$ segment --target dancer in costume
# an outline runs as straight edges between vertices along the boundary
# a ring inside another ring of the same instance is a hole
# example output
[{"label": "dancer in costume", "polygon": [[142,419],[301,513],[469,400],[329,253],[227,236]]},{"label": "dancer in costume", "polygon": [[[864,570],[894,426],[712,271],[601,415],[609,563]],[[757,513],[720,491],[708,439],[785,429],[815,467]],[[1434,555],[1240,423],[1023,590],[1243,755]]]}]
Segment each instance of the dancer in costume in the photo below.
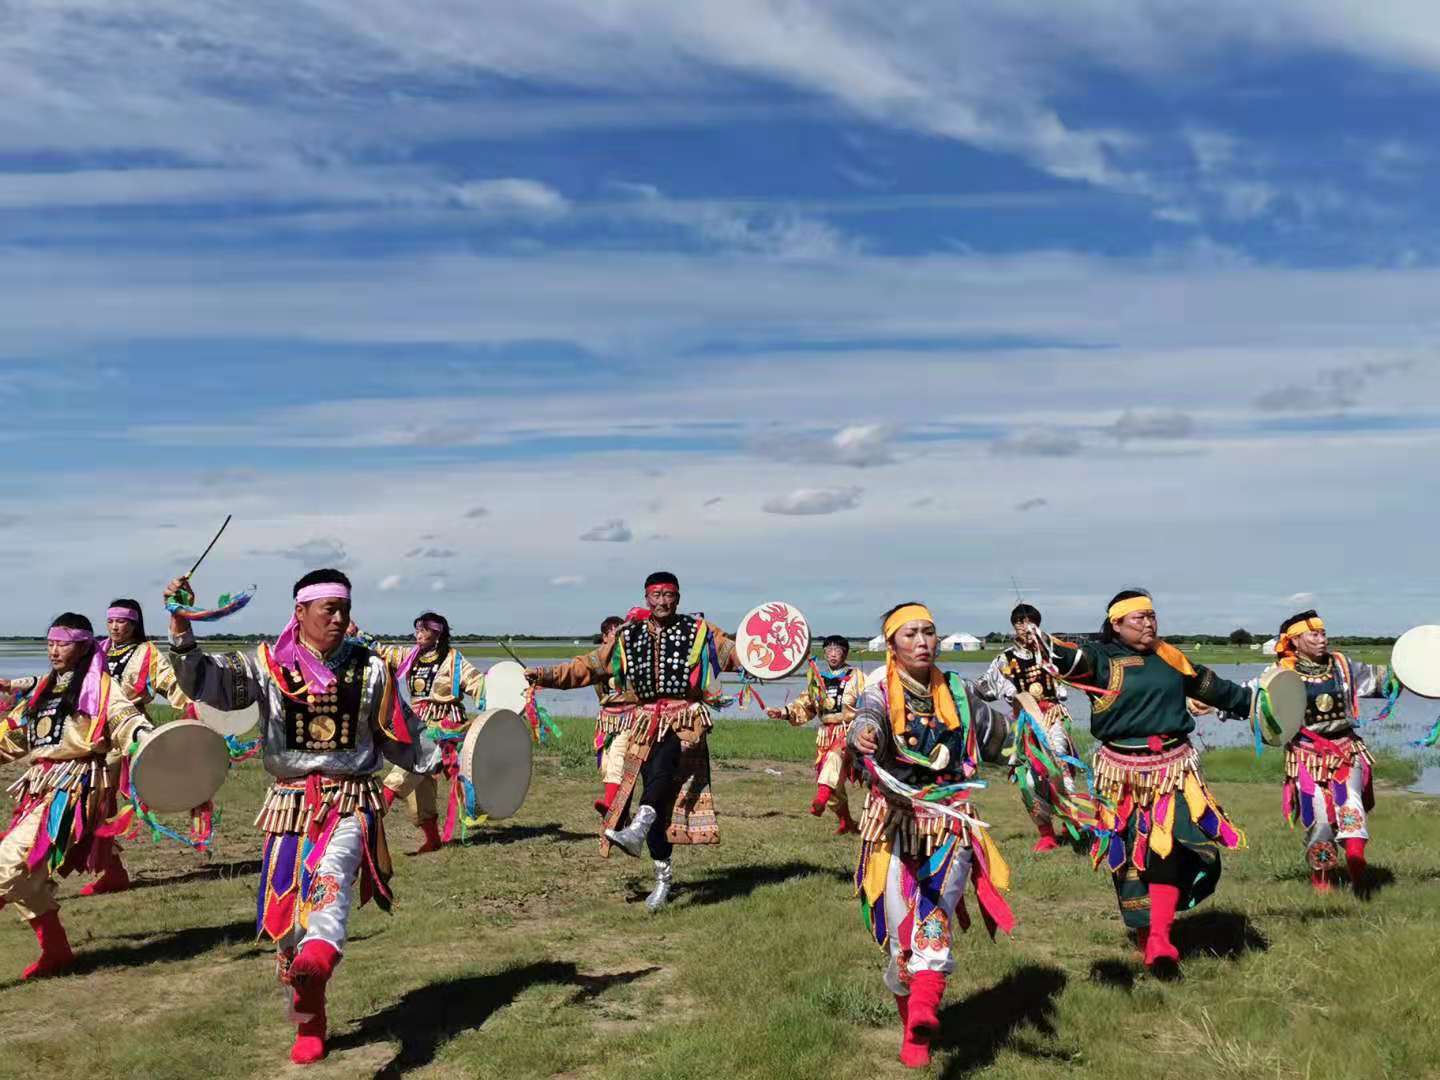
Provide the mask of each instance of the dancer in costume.
[{"label": "dancer in costume", "polygon": [[767,715],[773,719],[784,719],[794,726],[801,726],[818,719],[815,768],[817,780],[816,794],[810,805],[810,812],[818,818],[829,806],[840,820],[836,835],[855,831],[856,827],[850,813],[844,786],[851,769],[846,741],[846,731],[864,680],[863,672],[848,665],[849,641],[842,636],[832,635],[824,639],[823,650],[826,666],[823,671],[812,659],[809,664],[806,693],[788,706],[767,708]]},{"label": "dancer in costume", "polygon": [[[258,704],[264,766],[275,779],[255,823],[264,834],[256,932],[277,942],[277,975],[290,989],[298,1028],[290,1059],[299,1064],[313,1063],[326,1055],[326,986],[345,948],[352,899],[357,891],[360,905],[372,898],[389,911],[391,864],[382,823],[386,805],[375,773],[384,759],[413,773],[433,773],[440,765],[440,752],[402,698],[387,664],[361,643],[345,639],[350,620],[350,580],[336,569],[321,569],[305,575],[294,585],[294,615],[272,647],[262,644],[252,653],[206,654],[198,648],[186,617],[171,613],[171,659],[183,690],[194,699],[227,711]],[[171,581],[166,596],[181,592],[186,582]]]},{"label": "dancer in costume", "polygon": [[[593,805],[602,818],[608,813],[623,779],[625,758],[636,713],[634,696],[627,690],[618,689],[608,671],[602,681],[592,681],[590,672],[607,670],[601,658],[601,651],[613,648],[615,634],[625,621],[618,616],[608,616],[600,625],[601,642],[597,649],[562,664],[530,670],[527,675],[535,686],[554,689],[573,689],[592,684],[598,699],[599,710],[596,721],[594,743],[603,790]],[[642,608],[647,617],[650,611]]]},{"label": "dancer in costume", "polygon": [[[607,857],[611,843],[637,858],[646,844],[654,863],[657,884],[645,900],[648,911],[656,912],[668,901],[673,881],[672,853],[675,844],[719,843],[718,824],[711,791],[707,736],[719,672],[739,670],[732,639],[700,616],[678,613],[679,587],[677,576],[660,570],[645,579],[646,609],[633,610],[610,644],[597,650],[595,665],[577,677],[577,685],[602,685],[609,679],[617,689],[634,695],[632,728],[620,786],[605,817],[601,850]],[[629,824],[621,827],[638,779],[645,781],[638,808]],[[529,679],[539,682],[538,669],[529,669]]]},{"label": "dancer in costume", "polygon": [[1095,768],[1101,830],[1093,848],[1094,863],[1111,871],[1124,924],[1136,932],[1146,967],[1165,978],[1178,974],[1179,953],[1170,939],[1175,912],[1192,908],[1214,892],[1221,870],[1219,847],[1235,849],[1245,842],[1205,783],[1198,753],[1187,738],[1196,725],[1187,697],[1237,716],[1250,716],[1265,694],[1231,682],[1196,664],[1158,636],[1158,621],[1151,596],[1140,590],[1124,590],[1111,600],[1097,642],[1068,643],[1047,635],[1042,638],[1062,678],[1085,686],[1092,702],[1091,732],[1101,743],[1096,752]]},{"label": "dancer in costume", "polygon": [[1306,854],[1315,890],[1328,893],[1339,858],[1337,843],[1343,848],[1350,882],[1358,892],[1365,888],[1368,812],[1373,808],[1372,759],[1365,743],[1355,730],[1361,697],[1386,697],[1390,679],[1387,667],[1352,660],[1329,647],[1324,622],[1313,609],[1284,620],[1277,641],[1278,666],[1294,670],[1306,684],[1307,700],[1305,725],[1285,749],[1284,815],[1291,824],[1299,819],[1306,829]]},{"label": "dancer in costume", "polygon": [[[1060,847],[1053,824],[1057,816],[1069,839],[1078,840],[1098,825],[1094,801],[1079,766],[1070,732],[1071,718],[1064,704],[1068,693],[1040,656],[1041,613],[1033,605],[1022,603],[1013,608],[1010,618],[1015,642],[995,658],[976,686],[987,700],[1002,699],[1012,707],[1017,730],[1010,759],[1011,776],[1020,788],[1023,802],[1040,835],[1032,851],[1043,853]],[[1017,697],[1021,692],[1029,695],[1042,714],[1030,718]]]},{"label": "dancer in costume", "polygon": [[887,611],[881,627],[888,647],[886,667],[867,678],[847,736],[864,769],[860,779],[869,786],[860,825],[861,847],[855,882],[867,927],[890,956],[884,980],[895,997],[903,1029],[900,1062],[914,1069],[929,1064],[932,1042],[939,1031],[938,1008],[955,963],[951,946],[953,931],[970,926],[963,898],[966,885],[973,882],[981,915],[992,935],[997,927],[1010,932],[1014,918],[999,891],[1009,887],[1009,870],[983,823],[973,816],[969,795],[982,755],[997,759],[1009,726],[1003,714],[986,703],[970,683],[935,666],[938,641],[934,618],[925,606],[912,601]]},{"label": "dancer in costume", "polygon": [[383,645],[375,638],[355,629],[352,634],[387,663],[399,684],[409,690],[412,709],[426,726],[428,735],[441,747],[443,776],[450,782],[443,831],[438,824],[436,775],[411,773],[396,765],[384,781],[387,808],[397,797],[407,797],[415,823],[424,837],[415,855],[436,851],[465,829],[466,800],[458,759],[459,748],[468,731],[469,721],[464,709],[465,697],[473,698],[477,709],[484,709],[485,676],[451,645],[451,631],[447,618],[435,612],[424,612],[413,621],[415,644],[409,647]]},{"label": "dancer in costume", "polygon": [[30,924],[42,948],[39,959],[23,971],[22,979],[56,974],[74,959],[54,898],[56,879],[78,869],[103,870],[110,851],[98,835],[117,803],[105,762],[112,751],[124,752],[151,724],[138,706],[114,685],[88,618],[67,612],[54,620],[46,637],[51,670],[9,714],[0,732],[0,764],[27,758],[29,767],[9,790],[17,797],[13,817],[0,845],[0,907],[10,903]]},{"label": "dancer in costume", "polygon": [[[118,597],[110,603],[106,614],[107,638],[100,649],[114,688],[128,697],[143,713],[157,695],[163,696],[176,711],[183,713],[191,703],[179,689],[175,675],[164,653],[147,639],[142,610],[137,600]],[[79,890],[82,896],[119,892],[129,888],[130,880],[122,859],[119,841],[110,837],[96,837],[93,863],[101,867],[100,876]],[[107,791],[118,792],[124,747],[113,748],[108,763]],[[31,693],[43,676],[31,676],[6,683],[0,679],[0,688],[7,686],[21,694]],[[107,817],[116,808],[109,807]]]}]

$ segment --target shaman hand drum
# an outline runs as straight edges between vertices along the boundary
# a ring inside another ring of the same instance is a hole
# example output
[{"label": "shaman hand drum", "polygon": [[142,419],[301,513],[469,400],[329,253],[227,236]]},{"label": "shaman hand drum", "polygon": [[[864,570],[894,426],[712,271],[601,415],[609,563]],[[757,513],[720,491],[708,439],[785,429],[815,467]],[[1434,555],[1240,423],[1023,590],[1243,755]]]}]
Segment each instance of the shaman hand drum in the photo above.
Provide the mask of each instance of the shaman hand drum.
[{"label": "shaman hand drum", "polygon": [[1413,628],[1402,635],[1393,646],[1391,665],[1394,675],[1405,688],[1418,695],[1429,698],[1440,698],[1440,625],[1422,625]]},{"label": "shaman hand drum", "polygon": [[767,681],[785,678],[799,670],[809,657],[811,637],[807,619],[798,609],[782,600],[762,604],[751,610],[742,620],[735,638],[737,658],[742,668],[754,678]]},{"label": "shaman hand drum", "polygon": [[1304,724],[1307,702],[1307,696],[1303,680],[1291,669],[1275,667],[1261,677],[1260,686],[1267,694],[1270,706],[1268,715],[1257,706],[1251,725],[1258,729],[1262,741],[1268,746],[1281,747],[1293,740]]},{"label": "shaman hand drum", "polygon": [[253,703],[244,709],[231,711],[223,710],[196,701],[195,706],[198,719],[208,727],[217,732],[223,737],[244,735],[259,723],[259,712],[258,703]]},{"label": "shaman hand drum", "polygon": [[485,705],[488,710],[504,709],[516,712],[524,712],[529,686],[524,667],[513,660],[502,660],[491,666],[485,676]]},{"label": "shaman hand drum", "polygon": [[523,805],[531,780],[533,738],[529,724],[517,711],[501,708],[487,710],[479,714],[470,725],[459,754],[459,769],[473,787],[478,811],[495,820],[513,816]]},{"label": "shaman hand drum", "polygon": [[229,758],[223,737],[201,721],[177,720],[156,729],[145,738],[131,760],[130,771],[132,785],[141,802],[157,813],[176,813],[190,810],[212,799],[223,783],[229,768]]}]

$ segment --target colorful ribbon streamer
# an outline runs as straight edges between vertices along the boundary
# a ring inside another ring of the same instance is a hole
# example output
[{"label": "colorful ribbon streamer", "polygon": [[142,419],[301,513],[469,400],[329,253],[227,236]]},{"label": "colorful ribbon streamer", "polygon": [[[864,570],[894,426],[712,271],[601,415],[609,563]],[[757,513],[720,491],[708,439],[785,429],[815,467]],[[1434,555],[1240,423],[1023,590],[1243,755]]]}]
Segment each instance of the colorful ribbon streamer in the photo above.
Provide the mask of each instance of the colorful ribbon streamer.
[{"label": "colorful ribbon streamer", "polygon": [[229,616],[245,607],[253,597],[256,587],[252,585],[246,590],[222,594],[213,608],[198,608],[194,606],[195,595],[187,590],[166,599],[165,606],[168,613],[181,615],[191,622],[202,622],[215,621]]}]

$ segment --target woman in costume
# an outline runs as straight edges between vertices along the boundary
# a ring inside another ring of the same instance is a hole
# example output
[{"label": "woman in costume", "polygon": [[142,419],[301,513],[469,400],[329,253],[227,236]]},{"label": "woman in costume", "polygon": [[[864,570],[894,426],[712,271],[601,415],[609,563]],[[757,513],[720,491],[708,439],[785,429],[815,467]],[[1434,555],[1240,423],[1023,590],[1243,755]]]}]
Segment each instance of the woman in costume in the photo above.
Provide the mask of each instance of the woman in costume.
[{"label": "woman in costume", "polygon": [[1176,911],[1191,909],[1214,891],[1221,869],[1219,847],[1238,848],[1244,841],[1204,781],[1199,755],[1187,736],[1196,727],[1187,697],[1237,716],[1250,716],[1265,693],[1224,680],[1158,637],[1158,621],[1151,596],[1140,590],[1124,590],[1110,601],[1098,640],[1072,644],[1050,636],[1044,638],[1061,678],[1088,685],[1092,713],[1091,732],[1101,743],[1095,754],[1095,772],[1101,831],[1093,848],[1094,862],[1111,870],[1124,925],[1136,932],[1146,967],[1165,978],[1178,973],[1179,954],[1170,937]]},{"label": "woman in costume", "polygon": [[[1061,846],[1053,825],[1057,817],[1068,839],[1078,841],[1098,825],[1095,804],[1078,762],[1070,731],[1071,718],[1064,704],[1068,692],[1039,654],[1041,614],[1032,604],[1020,603],[1010,614],[1015,643],[998,655],[976,685],[986,700],[1002,699],[1012,707],[1017,732],[1010,760],[1011,777],[1018,784],[1024,805],[1041,836],[1032,850],[1041,854]],[[1029,695],[1041,715],[1032,716],[1016,698],[1021,692]]]},{"label": "woman in costume", "polygon": [[54,898],[56,879],[79,869],[100,870],[110,850],[96,835],[116,805],[106,764],[108,756],[126,752],[136,737],[152,728],[144,713],[114,685],[88,618],[67,612],[54,620],[46,637],[51,669],[10,712],[0,733],[0,764],[27,758],[29,767],[10,789],[17,801],[13,817],[0,845],[0,907],[10,903],[30,924],[42,948],[39,959],[23,971],[22,979],[56,974],[74,959]]},{"label": "woman in costume", "polygon": [[[139,601],[127,598],[112,600],[106,612],[107,639],[98,646],[115,689],[130,699],[144,713],[157,695],[164,697],[174,710],[183,713],[191,703],[179,689],[175,675],[165,655],[147,637]],[[119,892],[129,888],[130,880],[120,854],[121,849],[117,840],[109,837],[97,837],[93,863],[101,868],[100,876],[79,890],[82,896]],[[119,789],[123,747],[116,747],[108,762],[108,789],[112,794]],[[31,693],[43,677],[31,676],[9,682],[9,687],[21,695]]]},{"label": "woman in costume", "polygon": [[[207,654],[198,648],[187,619],[172,609],[170,656],[182,689],[193,699],[227,711],[258,704],[263,764],[275,779],[255,823],[264,835],[256,932],[277,942],[277,976],[291,991],[297,1034],[290,1053],[293,1062],[306,1065],[326,1056],[326,987],[345,948],[352,897],[389,909],[391,865],[383,825],[385,802],[376,772],[384,759],[415,774],[436,771],[441,754],[403,700],[387,664],[362,644],[346,638],[351,606],[349,579],[336,569],[309,572],[294,585],[294,614],[273,647],[262,644],[252,653]],[[179,578],[168,585],[167,598],[182,592],[187,583]]]},{"label": "woman in costume", "polygon": [[424,835],[416,854],[429,853],[454,840],[457,830],[464,832],[467,801],[458,761],[459,748],[467,733],[470,720],[464,710],[464,698],[473,698],[477,709],[484,709],[485,677],[452,645],[449,621],[436,612],[424,612],[413,621],[415,644],[410,647],[384,645],[372,636],[355,631],[361,641],[386,662],[400,685],[409,689],[412,709],[425,724],[429,736],[439,745],[442,755],[442,775],[450,782],[444,830],[438,827],[436,775],[410,773],[397,766],[391,770],[384,783],[387,807],[399,796],[408,798],[415,823]]},{"label": "woman in costume", "polygon": [[812,659],[809,663],[806,693],[788,706],[767,708],[769,718],[787,720],[792,726],[802,726],[818,719],[815,768],[817,783],[816,793],[809,811],[818,818],[829,805],[839,820],[837,835],[855,831],[856,827],[850,813],[844,786],[851,769],[846,741],[846,733],[864,678],[859,669],[848,666],[849,641],[842,636],[833,635],[824,639],[823,650],[826,666],[823,671]]},{"label": "woman in costume", "polygon": [[1285,749],[1284,815],[1291,824],[1299,819],[1306,829],[1306,856],[1315,890],[1328,893],[1339,859],[1338,843],[1343,848],[1350,882],[1357,891],[1364,890],[1369,811],[1373,809],[1372,760],[1368,748],[1355,729],[1361,697],[1387,697],[1390,690],[1398,691],[1385,665],[1368,665],[1330,649],[1324,622],[1313,609],[1293,615],[1282,624],[1277,641],[1277,664],[1295,671],[1304,682],[1307,694],[1305,725]]},{"label": "woman in costume", "polygon": [[[571,689],[592,685],[598,699],[598,711],[594,735],[597,766],[603,787],[602,795],[594,801],[594,808],[602,817],[607,814],[623,779],[625,757],[635,716],[636,699],[630,692],[616,688],[613,677],[593,681],[590,672],[605,668],[600,659],[601,650],[612,648],[616,633],[626,621],[618,616],[607,616],[600,625],[600,647],[562,664],[533,669],[526,675],[537,688]],[[648,608],[643,610],[648,618]]]},{"label": "woman in costume", "polygon": [[973,882],[981,915],[992,935],[997,927],[1009,933],[1014,919],[999,891],[1008,888],[1009,870],[983,823],[974,817],[969,795],[981,758],[997,760],[1009,726],[1005,716],[985,702],[970,683],[935,666],[937,634],[932,614],[920,603],[906,603],[890,610],[882,621],[888,651],[885,668],[869,678],[858,699],[847,740],[863,766],[861,778],[869,787],[860,824],[861,849],[855,881],[867,927],[890,957],[884,980],[895,997],[903,1029],[900,1061],[910,1068],[929,1064],[932,1042],[939,1031],[938,1009],[954,959],[951,946],[953,928],[967,929],[970,921],[962,899],[967,883]]}]

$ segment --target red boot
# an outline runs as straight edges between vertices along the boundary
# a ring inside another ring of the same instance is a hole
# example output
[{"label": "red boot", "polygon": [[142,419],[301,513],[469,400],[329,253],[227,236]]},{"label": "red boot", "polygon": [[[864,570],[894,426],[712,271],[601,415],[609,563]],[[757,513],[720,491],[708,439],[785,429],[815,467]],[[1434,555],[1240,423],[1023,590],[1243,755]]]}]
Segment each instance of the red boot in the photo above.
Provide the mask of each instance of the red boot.
[{"label": "red boot", "polygon": [[289,967],[289,976],[293,989],[293,1006],[298,1022],[296,1038],[291,1050],[291,1061],[299,1065],[311,1064],[326,1057],[327,1022],[325,1009],[326,987],[340,959],[338,951],[326,941],[312,940],[305,943]]},{"label": "red boot", "polygon": [[1365,850],[1367,841],[1363,838],[1348,838],[1342,841],[1345,850],[1347,867],[1352,886],[1357,893],[1363,893],[1366,887],[1367,864]]},{"label": "red boot", "polygon": [[605,783],[604,788],[604,793],[601,799],[597,799],[593,805],[596,811],[603,817],[607,815],[620,787],[619,783]]},{"label": "red boot", "polygon": [[1310,881],[1313,889],[1317,894],[1323,895],[1328,894],[1332,891],[1332,887],[1328,877],[1328,872],[1324,870],[1312,870]]},{"label": "red boot", "polygon": [[41,948],[41,956],[23,971],[21,980],[45,977],[60,973],[72,963],[74,958],[66,933],[58,917],[58,911],[52,910],[37,918],[29,921]]},{"label": "red boot", "polygon": [[858,826],[851,816],[847,807],[842,807],[837,813],[839,820],[839,825],[835,831],[835,835],[842,835],[858,831]]},{"label": "red boot", "polygon": [[92,896],[126,891],[130,886],[129,876],[117,850],[112,849],[107,865],[98,878],[84,886],[80,891],[80,896]]},{"label": "red boot", "polygon": [[382,797],[387,811],[391,808],[398,794],[396,790],[385,786],[382,791]]},{"label": "red boot", "polygon": [[822,815],[834,791],[829,785],[817,785],[816,794],[810,805],[810,813],[817,817]]},{"label": "red boot", "polygon": [[1042,853],[1057,849],[1060,847],[1052,826],[1049,822],[1041,822],[1036,825],[1041,837],[1031,850],[1035,853]]},{"label": "red boot", "polygon": [[1179,952],[1171,941],[1171,932],[1180,894],[1178,887],[1151,883],[1148,887],[1151,923],[1145,950],[1145,966],[1160,977],[1168,977],[1178,973]]},{"label": "red boot", "polygon": [[922,971],[912,976],[908,1028],[915,1040],[928,1045],[939,1034],[940,1026],[938,1011],[946,985],[946,977],[938,972]]},{"label": "red boot", "polygon": [[423,836],[423,842],[416,851],[415,855],[438,851],[442,846],[442,841],[439,831],[437,818],[431,818],[419,823]]},{"label": "red boot", "polygon": [[919,1068],[928,1065],[930,1061],[930,1052],[928,1043],[915,1041],[910,1030],[909,1011],[909,995],[895,995],[897,1007],[902,1024],[902,1042],[899,1059],[904,1066],[911,1068]]}]

